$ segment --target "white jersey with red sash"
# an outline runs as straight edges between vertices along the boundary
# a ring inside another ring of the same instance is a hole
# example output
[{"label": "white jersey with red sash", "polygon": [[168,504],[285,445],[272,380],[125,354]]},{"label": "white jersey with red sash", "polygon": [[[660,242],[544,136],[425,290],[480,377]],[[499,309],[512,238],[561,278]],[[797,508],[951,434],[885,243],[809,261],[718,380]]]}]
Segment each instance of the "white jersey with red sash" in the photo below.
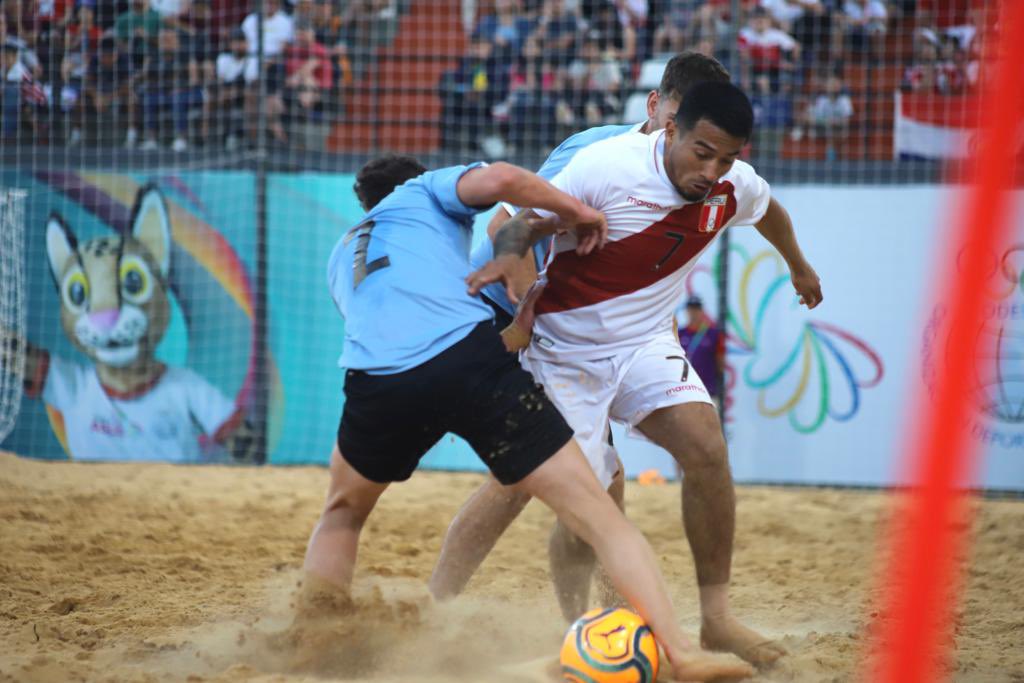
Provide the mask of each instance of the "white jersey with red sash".
[{"label": "white jersey with red sash", "polygon": [[553,253],[541,278],[547,284],[537,302],[533,341],[525,353],[531,358],[556,362],[560,359],[586,360],[612,357],[636,347],[660,332],[673,329],[672,319],[682,300],[684,279],[702,254],[724,228],[734,225],[751,225],[761,220],[771,199],[768,184],[744,161],[737,161],[701,201],[687,202],[670,182],[664,167],[665,133],[661,131],[650,135],[626,134],[594,144],[579,152],[552,182],[557,187],[606,215],[609,227],[609,242],[603,249],[582,257],[575,253],[576,237],[570,233],[557,236]]}]

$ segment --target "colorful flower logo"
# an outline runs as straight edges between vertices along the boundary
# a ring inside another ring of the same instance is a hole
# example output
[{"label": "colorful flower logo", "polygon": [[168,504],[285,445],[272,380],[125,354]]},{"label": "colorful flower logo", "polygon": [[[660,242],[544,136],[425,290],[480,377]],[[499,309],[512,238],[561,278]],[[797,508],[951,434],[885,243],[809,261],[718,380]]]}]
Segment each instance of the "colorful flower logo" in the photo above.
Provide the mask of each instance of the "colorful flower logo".
[{"label": "colorful flower logo", "polygon": [[[775,251],[767,250],[751,255],[739,244],[730,246],[730,268],[738,285],[730,292],[730,305],[725,324],[733,374],[748,387],[756,391],[758,412],[768,418],[786,417],[793,430],[807,434],[819,430],[830,418],[839,422],[849,421],[857,414],[862,403],[862,392],[878,385],[884,377],[884,365],[878,353],[865,341],[850,331],[817,318],[816,313],[800,306],[794,293],[785,263]],[[708,275],[717,282],[718,260],[713,268],[694,269],[687,284],[690,291],[706,290]]]}]

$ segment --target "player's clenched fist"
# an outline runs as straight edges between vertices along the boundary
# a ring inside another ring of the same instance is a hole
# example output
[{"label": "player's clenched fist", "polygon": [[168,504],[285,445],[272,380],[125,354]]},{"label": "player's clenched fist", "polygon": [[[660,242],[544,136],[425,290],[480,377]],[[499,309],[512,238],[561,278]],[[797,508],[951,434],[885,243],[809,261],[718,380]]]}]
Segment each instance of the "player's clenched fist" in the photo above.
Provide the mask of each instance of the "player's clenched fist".
[{"label": "player's clenched fist", "polygon": [[812,309],[822,302],[823,297],[820,283],[820,279],[815,271],[808,263],[801,268],[793,270],[791,274],[791,279],[797,294],[801,303]]}]

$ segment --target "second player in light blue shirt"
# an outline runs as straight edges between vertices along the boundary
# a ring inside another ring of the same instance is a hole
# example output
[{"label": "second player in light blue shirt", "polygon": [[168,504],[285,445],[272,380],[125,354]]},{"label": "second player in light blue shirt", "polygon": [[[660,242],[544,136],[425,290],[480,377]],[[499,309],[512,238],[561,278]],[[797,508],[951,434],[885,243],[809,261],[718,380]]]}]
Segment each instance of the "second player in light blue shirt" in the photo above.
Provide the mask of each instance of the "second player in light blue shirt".
[{"label": "second player in light blue shirt", "polygon": [[[565,140],[551,152],[536,174],[549,181],[557,175],[580,150],[596,142],[622,134],[641,130],[645,124],[608,125],[591,128],[574,134]],[[515,307],[509,299],[504,284],[498,283],[484,288],[480,294],[511,316],[515,314]],[[474,248],[470,258],[474,269],[479,269],[494,257],[493,241],[489,238],[484,240]],[[533,252],[537,273],[543,270],[550,242],[549,238],[534,244]],[[508,209],[515,209],[509,205]]]},{"label": "second player in light blue shirt", "polygon": [[336,245],[329,260],[327,276],[332,296],[346,323],[344,346],[339,366],[375,374],[392,374],[413,368],[463,339],[480,322],[493,318],[493,310],[477,297],[466,296],[465,278],[471,272],[468,258],[474,216],[490,207],[468,207],[460,200],[456,188],[459,179],[480,163],[431,171],[406,182],[372,208]]}]

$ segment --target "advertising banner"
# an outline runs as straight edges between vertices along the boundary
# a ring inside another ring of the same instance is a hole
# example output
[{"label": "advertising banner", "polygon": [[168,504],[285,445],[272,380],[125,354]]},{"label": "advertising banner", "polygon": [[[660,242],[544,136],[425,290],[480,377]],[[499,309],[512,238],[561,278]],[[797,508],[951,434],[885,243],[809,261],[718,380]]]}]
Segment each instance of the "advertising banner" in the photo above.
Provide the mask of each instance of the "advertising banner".
[{"label": "advertising banner", "polygon": [[[738,481],[857,485],[884,485],[903,482],[903,455],[913,438],[914,410],[928,399],[937,356],[942,355],[947,335],[944,302],[933,300],[950,265],[945,263],[956,191],[947,187],[846,187],[789,186],[776,188],[774,194],[791,214],[806,255],[821,276],[824,302],[811,312],[797,304],[784,262],[754,228],[731,228],[727,379],[730,389],[726,427],[734,473]],[[1024,200],[1017,202],[1015,241],[992,256],[984,329],[979,330],[977,356],[956,361],[973,408],[964,418],[986,457],[979,477],[963,484],[998,489],[1024,490],[1024,212]],[[674,472],[673,462],[658,448],[632,440],[616,441],[630,472],[654,466],[666,474]],[[717,319],[714,262],[710,257],[693,272],[687,289],[703,298]]]},{"label": "advertising banner", "polygon": [[[35,457],[210,462],[245,461],[246,423],[252,405],[255,225],[254,178],[248,173],[190,172],[167,177],[93,173],[6,173],[3,186],[28,189],[27,224],[29,382],[17,426],[2,448]],[[728,395],[725,426],[735,477],[740,481],[874,486],[902,482],[902,456],[913,436],[913,412],[927,397],[948,336],[944,303],[933,299],[944,273],[954,188],[935,186],[783,186],[773,192],[793,216],[801,245],[822,279],[824,302],[811,312],[797,304],[785,263],[753,227],[730,228],[728,317],[722,322],[717,310],[717,245],[711,248],[687,280],[684,295],[702,297],[706,312],[724,328]],[[267,228],[269,463],[325,463],[333,446],[343,401],[343,372],[337,365],[345,327],[324,284],[326,263],[334,244],[361,215],[349,174],[272,174],[268,180]],[[992,257],[984,328],[979,330],[977,357],[956,360],[973,407],[964,420],[986,454],[983,468],[968,485],[1024,491],[1024,228],[1017,228],[1014,241]],[[664,451],[614,426],[614,441],[631,477],[650,470],[675,477],[674,462]],[[449,434],[422,461],[430,469],[483,470],[466,443]],[[477,220],[475,239],[484,239],[485,214]]]},{"label": "advertising banner", "polygon": [[16,426],[2,448],[34,457],[85,460],[157,460],[173,462],[204,462],[252,459],[246,412],[251,402],[253,306],[252,300],[254,189],[251,173],[193,172],[162,176],[38,170],[34,173],[3,171],[0,186],[26,190],[25,253],[27,328],[20,332],[27,343],[25,392]]}]

